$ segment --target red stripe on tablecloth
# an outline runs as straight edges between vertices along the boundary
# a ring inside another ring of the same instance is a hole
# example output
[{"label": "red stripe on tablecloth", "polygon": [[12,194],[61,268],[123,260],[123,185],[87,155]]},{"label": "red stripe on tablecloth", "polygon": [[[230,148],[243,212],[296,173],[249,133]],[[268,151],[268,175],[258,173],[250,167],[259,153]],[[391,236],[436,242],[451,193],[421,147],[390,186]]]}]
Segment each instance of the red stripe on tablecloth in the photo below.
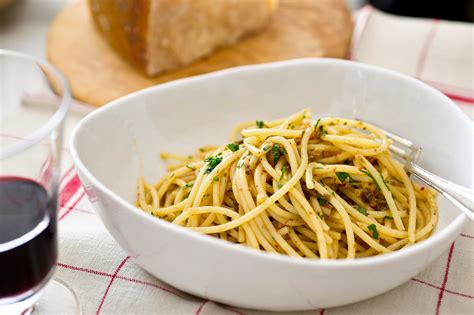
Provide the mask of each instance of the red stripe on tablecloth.
[{"label": "red stripe on tablecloth", "polygon": [[82,212],[82,213],[86,213],[92,215],[96,215],[96,213],[88,210],[76,207],[72,210]]},{"label": "red stripe on tablecloth", "polygon": [[245,315],[245,313],[241,311],[227,305],[219,304],[220,307],[227,310],[231,311],[239,315]]},{"label": "red stripe on tablecloth", "polygon": [[432,284],[419,279],[413,278],[409,280],[420,283],[431,287],[440,290],[438,289],[442,289],[441,288],[437,286]]},{"label": "red stripe on tablecloth", "polygon": [[[123,276],[118,275],[114,278],[127,281],[135,283],[149,286],[160,289],[166,292],[170,293],[174,295],[182,298],[186,298],[185,296],[179,293],[173,291],[169,289],[158,285],[153,283],[144,281]],[[108,277],[113,277],[113,274],[108,273],[95,270],[66,264],[58,262],[57,265],[62,268],[67,269],[69,269],[75,271],[79,271],[96,275]]]},{"label": "red stripe on tablecloth", "polygon": [[131,256],[127,256],[118,266],[115,271],[111,278],[106,290],[103,295],[97,310],[95,314],[99,314],[107,296],[110,289],[113,283],[122,267],[123,267],[130,257]]},{"label": "red stripe on tablecloth", "polygon": [[201,312],[204,307],[209,301],[210,300],[206,300],[202,302],[195,313],[195,315],[200,315]]},{"label": "red stripe on tablecloth", "polygon": [[60,183],[62,183],[69,174],[73,171],[74,167],[74,165],[71,165],[65,173],[61,176]]},{"label": "red stripe on tablecloth", "polygon": [[453,291],[446,289],[445,288],[445,292],[455,295],[471,299],[474,299],[474,296],[469,295]]},{"label": "red stripe on tablecloth", "polygon": [[474,104],[474,98],[458,95],[448,92],[444,91],[440,91],[448,97],[455,101],[459,101],[471,104]]},{"label": "red stripe on tablecloth", "polygon": [[467,238],[474,239],[474,236],[469,235],[465,234],[461,233],[463,234],[459,234],[462,236]]},{"label": "red stripe on tablecloth", "polygon": [[85,268],[79,267],[58,262],[57,265],[58,266],[66,269],[70,269],[75,271],[79,271],[93,274],[103,276],[111,277],[114,275],[112,274],[111,274],[94,270]]},{"label": "red stripe on tablecloth", "polygon": [[84,196],[85,195],[85,191],[83,191],[78,198],[73,204],[68,207],[67,208],[65,212],[59,217],[58,221],[60,221],[64,219],[74,208],[81,200]]},{"label": "red stripe on tablecloth", "polygon": [[449,275],[449,271],[453,252],[455,243],[453,243],[450,248],[449,252],[446,266],[446,270],[441,288],[440,289],[440,290],[436,307],[436,315],[440,314],[440,309],[445,290]]},{"label": "red stripe on tablecloth", "polygon": [[182,298],[187,298],[183,295],[178,293],[164,287],[148,282],[123,276],[121,276],[117,275],[116,278],[117,279],[125,280],[131,282],[145,285],[154,287],[162,290]]},{"label": "red stripe on tablecloth", "polygon": [[320,310],[320,315],[324,315],[325,311],[325,309],[324,308]]},{"label": "red stripe on tablecloth", "polygon": [[366,26],[374,10],[372,6],[366,3],[360,10],[357,17],[356,24],[354,28],[354,33],[352,39],[351,48],[349,54],[348,59],[352,60],[356,60],[355,52],[358,48],[361,37]]},{"label": "red stripe on tablecloth", "polygon": [[439,24],[439,20],[435,19],[433,21],[432,27],[427,35],[427,36],[423,45],[418,61],[415,72],[415,77],[420,78],[422,74],[426,61],[429,50],[431,47],[434,38],[438,30]]},{"label": "red stripe on tablecloth", "polygon": [[[445,289],[445,292],[455,295],[471,299],[474,299],[474,296],[469,295],[467,294],[461,293],[454,291],[450,291],[452,290]],[[411,280],[431,287],[439,290],[442,288],[432,284],[431,284],[422,280],[416,279],[417,278],[412,278]]]},{"label": "red stripe on tablecloth", "polygon": [[75,194],[79,189],[81,187],[81,183],[77,174],[75,174],[63,188],[60,194],[59,207],[64,207]]}]

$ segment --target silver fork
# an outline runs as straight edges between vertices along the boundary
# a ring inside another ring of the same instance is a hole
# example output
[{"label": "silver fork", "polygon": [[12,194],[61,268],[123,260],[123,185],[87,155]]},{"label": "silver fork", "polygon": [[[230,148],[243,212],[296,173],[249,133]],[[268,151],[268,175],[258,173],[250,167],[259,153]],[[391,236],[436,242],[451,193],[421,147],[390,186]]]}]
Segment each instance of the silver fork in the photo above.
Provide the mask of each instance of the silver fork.
[{"label": "silver fork", "polygon": [[468,188],[455,184],[430,172],[416,164],[421,152],[421,147],[416,146],[413,142],[377,126],[377,125],[371,123],[387,135],[388,138],[394,140],[390,148],[391,152],[405,160],[404,167],[405,171],[421,180],[423,182],[437,191],[458,208],[474,222],[474,192]]}]

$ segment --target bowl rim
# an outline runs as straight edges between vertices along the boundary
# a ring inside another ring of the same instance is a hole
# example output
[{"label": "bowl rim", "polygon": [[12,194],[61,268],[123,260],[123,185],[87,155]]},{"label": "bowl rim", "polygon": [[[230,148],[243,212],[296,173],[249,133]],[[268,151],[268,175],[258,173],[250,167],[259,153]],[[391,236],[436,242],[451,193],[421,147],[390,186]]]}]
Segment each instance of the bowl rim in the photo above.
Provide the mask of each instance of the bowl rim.
[{"label": "bowl rim", "polygon": [[397,251],[381,255],[351,259],[335,259],[331,260],[317,259],[300,259],[281,254],[270,253],[263,251],[258,251],[245,246],[236,246],[232,243],[207,235],[193,231],[149,215],[142,211],[110,189],[93,175],[85,166],[81,160],[75,144],[84,125],[97,116],[121,106],[126,106],[135,98],[142,95],[152,93],[158,93],[163,90],[209,79],[214,79],[225,76],[231,76],[236,74],[298,66],[302,64],[311,64],[315,65],[334,64],[338,66],[347,66],[391,76],[403,80],[408,81],[419,88],[427,89],[445,101],[452,104],[452,110],[458,114],[460,120],[470,125],[474,133],[474,125],[463,111],[450,99],[441,92],[421,81],[407,75],[391,70],[354,61],[329,58],[303,58],[299,59],[252,65],[248,65],[231,68],[196,76],[181,79],[146,88],[121,97],[91,112],[76,125],[71,136],[70,149],[73,161],[77,169],[87,177],[91,184],[101,190],[116,202],[125,208],[133,214],[137,215],[157,226],[193,239],[195,241],[206,243],[215,247],[220,247],[224,250],[233,250],[257,259],[265,259],[269,261],[277,261],[281,263],[292,264],[310,267],[345,268],[359,267],[394,262],[406,256],[411,256],[419,252],[441,244],[469,219],[460,211],[454,220],[442,230],[419,243]]}]

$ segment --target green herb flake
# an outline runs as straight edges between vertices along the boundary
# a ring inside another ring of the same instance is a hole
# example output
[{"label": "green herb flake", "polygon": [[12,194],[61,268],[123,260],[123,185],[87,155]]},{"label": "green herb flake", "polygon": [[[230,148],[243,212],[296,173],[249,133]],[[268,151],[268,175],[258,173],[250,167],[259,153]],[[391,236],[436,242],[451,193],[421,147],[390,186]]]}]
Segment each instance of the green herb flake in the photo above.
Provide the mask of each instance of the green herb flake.
[{"label": "green herb flake", "polygon": [[366,216],[368,215],[367,210],[366,208],[362,207],[354,207],[357,211]]},{"label": "green herb flake", "polygon": [[320,197],[317,198],[318,200],[319,205],[325,205],[327,202],[328,201],[324,198]]},{"label": "green herb flake", "polygon": [[393,220],[393,217],[391,216],[384,216],[384,218],[382,219],[389,220]]},{"label": "green herb flake", "polygon": [[367,227],[371,232],[372,230],[372,237],[377,240],[379,239],[379,234],[377,230],[377,228],[375,224],[372,224]]},{"label": "green herb flake", "polygon": [[281,188],[282,186],[281,182],[287,170],[286,166],[283,166],[280,177],[278,181],[278,185],[277,183],[278,188]]},{"label": "green herb flake", "polygon": [[227,147],[230,151],[235,152],[239,150],[240,148],[239,144],[235,143],[231,143],[227,145]]},{"label": "green herb flake", "polygon": [[271,148],[271,146],[269,145],[265,145],[263,148],[264,151],[266,152],[270,150]]},{"label": "green herb flake", "polygon": [[272,146],[271,150],[271,154],[274,160],[275,165],[278,161],[281,155],[283,155],[287,153],[285,149],[280,147],[278,144],[276,144]]},{"label": "green herb flake", "polygon": [[283,166],[279,180],[280,181],[283,179],[284,175],[285,174],[287,170],[286,166]]},{"label": "green herb flake", "polygon": [[389,191],[390,191],[390,189],[388,185],[388,183],[379,171],[380,178],[381,177],[384,184]]},{"label": "green herb flake", "polygon": [[315,125],[315,129],[317,129],[321,119],[318,119]]},{"label": "green herb flake", "polygon": [[328,134],[327,131],[324,130],[323,126],[319,126],[319,128],[318,128],[321,134],[323,135],[327,135]]},{"label": "green herb flake", "polygon": [[190,193],[189,191],[184,197],[184,199],[187,199],[189,197]]},{"label": "green herb flake", "polygon": [[188,165],[186,165],[187,168],[194,171],[197,169]]},{"label": "green herb flake", "polygon": [[260,127],[260,129],[265,127],[265,123],[264,122],[260,120],[256,120],[256,124],[259,129]]},{"label": "green herb flake", "polygon": [[362,173],[370,177],[376,186],[377,190],[379,191],[381,190],[380,187],[373,176],[372,175],[368,170],[363,169],[359,171],[363,172]]},{"label": "green herb flake", "polygon": [[324,214],[322,214],[318,212],[318,214],[317,212],[318,216],[322,219],[324,219]]},{"label": "green herb flake", "polygon": [[222,153],[218,154],[219,155],[209,157],[204,160],[204,162],[207,162],[207,166],[205,172],[206,173],[211,173],[217,165],[218,165],[222,162],[223,158],[221,154]]},{"label": "green herb flake", "polygon": [[193,186],[194,183],[192,182],[188,183],[186,183],[183,187],[183,189],[187,189]]},{"label": "green herb flake", "polygon": [[205,152],[205,149],[203,148],[199,148],[200,153],[201,152]]},{"label": "green herb flake", "polygon": [[344,182],[348,177],[350,180],[350,175],[346,172],[337,172],[335,173],[338,179],[342,182]]},{"label": "green herb flake", "polygon": [[219,177],[217,175],[213,177],[213,181],[218,182],[219,181]]}]

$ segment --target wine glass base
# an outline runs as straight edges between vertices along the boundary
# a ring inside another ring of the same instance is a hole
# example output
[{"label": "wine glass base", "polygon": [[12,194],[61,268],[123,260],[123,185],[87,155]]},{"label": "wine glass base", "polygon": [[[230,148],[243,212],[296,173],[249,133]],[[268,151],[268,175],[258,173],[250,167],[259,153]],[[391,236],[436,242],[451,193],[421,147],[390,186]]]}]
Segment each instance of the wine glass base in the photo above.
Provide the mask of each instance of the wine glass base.
[{"label": "wine glass base", "polygon": [[83,313],[77,297],[73,290],[65,283],[57,279],[52,279],[44,288],[41,296],[36,304],[32,308],[30,314],[36,315],[43,314],[76,314],[80,315]]}]

